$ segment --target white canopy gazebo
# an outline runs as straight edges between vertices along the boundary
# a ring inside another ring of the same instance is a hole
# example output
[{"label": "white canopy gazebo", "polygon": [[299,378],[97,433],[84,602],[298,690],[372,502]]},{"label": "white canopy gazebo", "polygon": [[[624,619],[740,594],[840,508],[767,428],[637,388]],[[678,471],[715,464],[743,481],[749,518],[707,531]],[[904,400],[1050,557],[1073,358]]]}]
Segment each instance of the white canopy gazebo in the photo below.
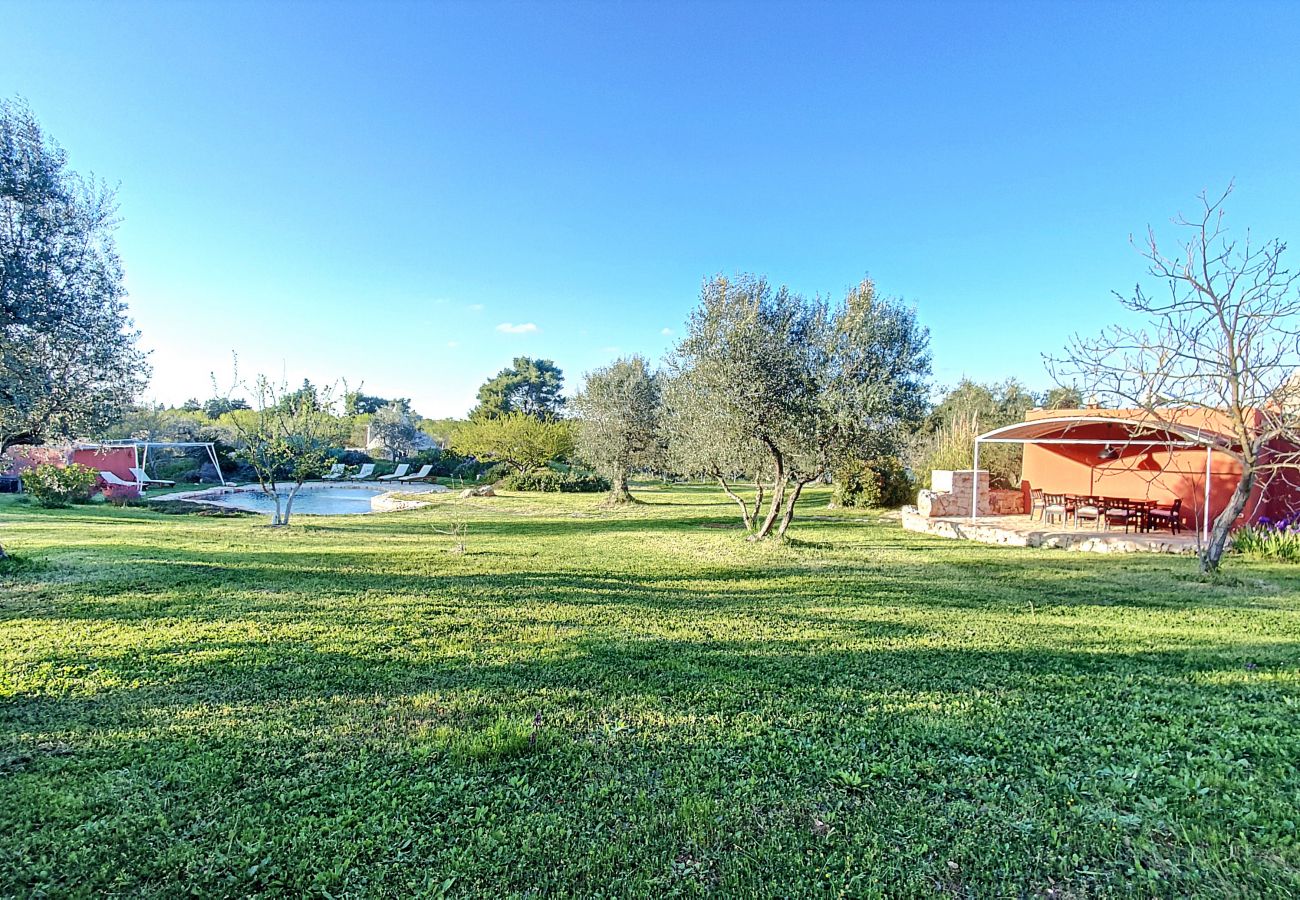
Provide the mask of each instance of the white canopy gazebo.
[{"label": "white canopy gazebo", "polygon": [[115,448],[130,447],[134,448],[136,460],[136,467],[147,470],[150,449],[184,449],[205,448],[209,460],[214,466],[219,481],[224,487],[226,483],[213,442],[158,441],[136,440],[116,440],[91,443],[84,443],[76,445],[78,449],[94,449],[100,447],[111,447]]},{"label": "white canopy gazebo", "polygon": [[[1030,420],[1001,427],[977,436],[974,445],[974,470],[978,474],[981,444],[1011,443],[1045,445],[1089,445],[1103,448],[1098,458],[1102,460],[1115,459],[1130,448],[1144,451],[1148,449],[1185,450],[1204,447],[1206,452],[1204,514],[1202,518],[1202,537],[1208,540],[1212,455],[1215,450],[1229,450],[1234,444],[1221,433],[1158,421],[1112,416],[1063,416]],[[973,477],[970,518],[974,521],[978,513],[979,478]]]}]

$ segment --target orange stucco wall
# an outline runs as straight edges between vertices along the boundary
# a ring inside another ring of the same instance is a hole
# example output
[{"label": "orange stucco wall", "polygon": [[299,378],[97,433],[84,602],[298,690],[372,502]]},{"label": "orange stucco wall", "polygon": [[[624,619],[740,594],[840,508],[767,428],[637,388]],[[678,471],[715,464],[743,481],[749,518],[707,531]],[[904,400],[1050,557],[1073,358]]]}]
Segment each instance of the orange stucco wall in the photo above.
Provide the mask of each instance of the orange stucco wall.
[{"label": "orange stucco wall", "polygon": [[[1202,508],[1205,504],[1206,452],[1203,448],[1177,449],[1141,445],[1141,438],[1129,438],[1122,427],[1096,423],[1072,427],[1065,438],[1109,440],[1120,454],[1115,460],[1099,461],[1100,445],[1024,445],[1022,478],[1031,487],[1057,492],[1156,500],[1165,504],[1181,497],[1184,525],[1189,528],[1202,519]],[[1275,476],[1257,483],[1241,519],[1249,523],[1264,515],[1274,519],[1300,508],[1300,478]],[[1222,511],[1241,478],[1241,467],[1230,455],[1216,451],[1210,454],[1210,518]],[[1078,416],[1142,419],[1140,410],[1033,410],[1026,420]],[[1178,417],[1180,426],[1227,433],[1223,413],[1203,412]]]}]

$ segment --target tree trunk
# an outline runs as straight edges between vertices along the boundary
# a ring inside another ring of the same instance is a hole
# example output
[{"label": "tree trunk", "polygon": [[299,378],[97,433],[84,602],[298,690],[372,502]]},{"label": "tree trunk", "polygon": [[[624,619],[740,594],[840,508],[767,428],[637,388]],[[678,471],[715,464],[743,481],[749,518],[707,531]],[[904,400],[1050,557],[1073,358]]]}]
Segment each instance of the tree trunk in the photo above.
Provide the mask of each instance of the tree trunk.
[{"label": "tree trunk", "polygon": [[739,507],[744,525],[747,531],[751,531],[753,527],[753,518],[751,518],[748,506],[745,501],[734,492],[721,474],[714,474],[723,490]]},{"label": "tree trunk", "polygon": [[1253,469],[1244,472],[1226,507],[1216,518],[1210,531],[1208,544],[1201,548],[1200,563],[1200,573],[1205,574],[1217,573],[1221,563],[1221,558],[1225,550],[1231,527],[1244,509],[1252,490],[1255,474]]},{"label": "tree trunk", "polygon": [[767,515],[758,530],[753,536],[753,540],[760,540],[768,536],[781,513],[784,505],[786,484],[783,474],[778,481],[774,481],[772,488],[772,495]]},{"label": "tree trunk", "polygon": [[777,537],[784,537],[787,530],[794,516],[795,506],[804,487],[808,482],[803,480],[796,482],[794,490],[787,504],[777,532]]},{"label": "tree trunk", "polygon": [[754,482],[755,488],[755,497],[752,517],[755,521],[759,517],[765,493],[765,489],[761,480],[756,477]]},{"label": "tree trunk", "polygon": [[769,451],[775,464],[775,472],[772,484],[772,496],[767,516],[758,530],[750,539],[759,541],[769,535],[782,509],[784,500],[786,484],[786,476],[783,456],[772,441],[765,439],[761,439]]},{"label": "tree trunk", "polygon": [[628,477],[626,469],[620,468],[614,474],[612,480],[612,486],[606,501],[607,505],[622,505],[636,502],[629,489],[628,482]]},{"label": "tree trunk", "polygon": [[301,482],[292,487],[286,500],[283,518],[279,524],[285,526],[289,525],[292,507],[295,498],[301,486]]}]

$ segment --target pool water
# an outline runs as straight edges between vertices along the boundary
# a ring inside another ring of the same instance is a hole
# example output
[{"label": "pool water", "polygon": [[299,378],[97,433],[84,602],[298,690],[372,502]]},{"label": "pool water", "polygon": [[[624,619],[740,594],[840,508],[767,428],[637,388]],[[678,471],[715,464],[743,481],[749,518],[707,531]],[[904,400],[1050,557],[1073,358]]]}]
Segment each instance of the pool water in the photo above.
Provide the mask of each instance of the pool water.
[{"label": "pool water", "polygon": [[[294,499],[292,513],[310,515],[339,515],[372,513],[371,499],[383,490],[348,489],[324,489],[300,491]],[[234,492],[207,500],[211,504],[268,514],[274,514],[275,502],[271,497],[259,490]],[[282,509],[286,496],[286,492],[281,494]]]}]

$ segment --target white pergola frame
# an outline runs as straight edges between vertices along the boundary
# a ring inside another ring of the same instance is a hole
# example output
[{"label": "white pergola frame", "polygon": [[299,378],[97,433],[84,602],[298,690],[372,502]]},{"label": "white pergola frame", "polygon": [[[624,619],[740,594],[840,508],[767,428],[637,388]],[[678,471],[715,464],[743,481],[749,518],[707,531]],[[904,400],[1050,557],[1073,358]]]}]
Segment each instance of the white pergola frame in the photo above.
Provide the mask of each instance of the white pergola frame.
[{"label": "white pergola frame", "polygon": [[150,448],[205,448],[209,459],[213,464],[222,487],[230,484],[225,479],[215,449],[215,444],[210,442],[152,441],[130,440],[108,441],[81,445],[87,447],[105,447],[118,448],[133,447],[136,459],[135,464],[137,468],[144,469],[147,462]]},{"label": "white pergola frame", "polygon": [[[1191,449],[1204,446],[1206,450],[1205,493],[1202,520],[1202,539],[1208,541],[1211,489],[1212,454],[1216,448],[1223,449],[1227,446],[1222,435],[1158,423],[1114,417],[1063,417],[1032,420],[1001,427],[976,437],[974,444],[970,520],[974,524],[978,511],[980,446],[987,443],[1016,443],[1021,444],[1109,446],[1117,448],[1136,447],[1140,448]],[[1044,426],[1061,425],[1066,432],[1072,427],[1097,424],[1117,425],[1151,432],[1155,431],[1179,435],[1180,439],[1147,439],[1130,437],[1122,440],[1110,439],[1047,437],[1005,437],[999,436],[1032,425]]]}]

